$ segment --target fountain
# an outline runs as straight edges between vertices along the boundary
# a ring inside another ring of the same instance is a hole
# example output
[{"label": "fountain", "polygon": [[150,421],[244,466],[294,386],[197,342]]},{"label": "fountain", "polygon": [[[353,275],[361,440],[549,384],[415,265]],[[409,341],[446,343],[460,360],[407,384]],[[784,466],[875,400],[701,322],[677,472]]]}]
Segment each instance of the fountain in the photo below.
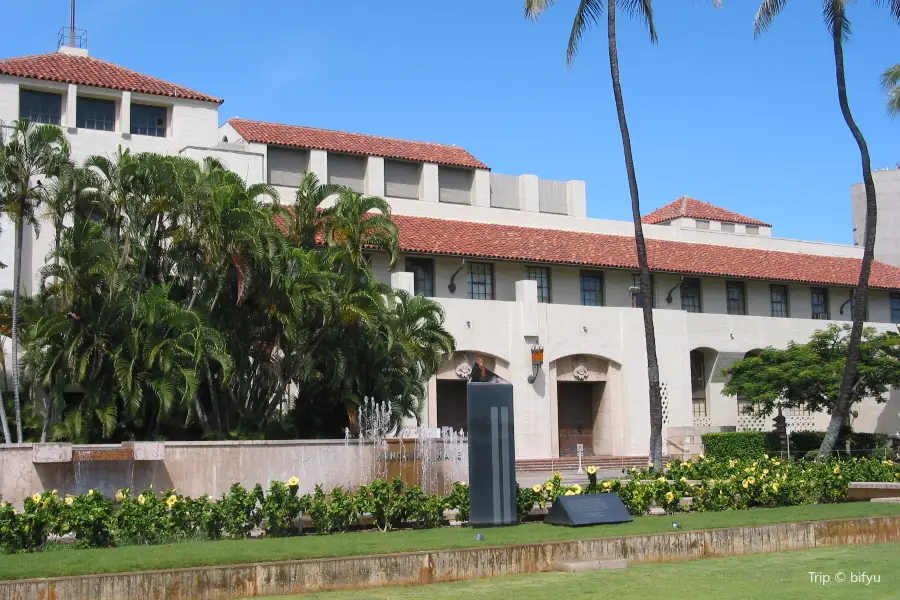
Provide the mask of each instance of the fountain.
[{"label": "fountain", "polygon": [[164,445],[160,442],[127,442],[120,445],[75,445],[64,443],[33,444],[32,461],[46,489],[58,489],[63,493],[82,494],[93,488],[109,496],[113,495],[120,489],[134,487],[135,463],[150,463],[149,477],[152,482],[156,466],[164,459]]}]

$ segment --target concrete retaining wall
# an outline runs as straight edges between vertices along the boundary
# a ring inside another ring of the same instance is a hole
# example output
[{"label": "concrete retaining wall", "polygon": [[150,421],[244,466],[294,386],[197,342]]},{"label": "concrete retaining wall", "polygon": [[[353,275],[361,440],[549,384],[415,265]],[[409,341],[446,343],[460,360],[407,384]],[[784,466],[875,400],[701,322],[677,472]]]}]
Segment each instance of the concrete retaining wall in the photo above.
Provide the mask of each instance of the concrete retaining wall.
[{"label": "concrete retaining wall", "polygon": [[784,551],[823,547],[900,541],[900,516],[838,520],[581,540],[499,547],[490,547],[317,560],[289,561],[273,563],[32,580],[0,582],[0,600],[222,600],[249,597],[395,585],[413,585],[547,571],[553,561],[624,558],[637,563],[678,561],[741,554]]}]

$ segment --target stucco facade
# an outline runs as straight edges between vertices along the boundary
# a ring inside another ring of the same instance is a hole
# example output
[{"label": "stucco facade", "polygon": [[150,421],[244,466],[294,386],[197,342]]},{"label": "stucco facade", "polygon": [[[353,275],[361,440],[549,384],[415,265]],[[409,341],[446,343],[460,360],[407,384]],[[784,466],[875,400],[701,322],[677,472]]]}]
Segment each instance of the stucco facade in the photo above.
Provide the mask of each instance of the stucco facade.
[{"label": "stucco facade", "polygon": [[[581,443],[586,454],[625,456],[646,455],[649,432],[646,360],[641,311],[632,290],[634,269],[539,260],[478,257],[479,252],[438,248],[433,252],[406,250],[392,272],[385,255],[370,256],[375,277],[397,288],[420,292],[405,259],[425,259],[430,294],[444,307],[447,327],[459,348],[429,384],[429,402],[422,421],[433,428],[464,424],[464,374],[477,357],[514,385],[516,446],[519,459],[572,455]],[[50,90],[63,95],[62,125],[69,135],[75,160],[95,154],[112,155],[118,147],[182,155],[199,160],[213,155],[251,183],[271,182],[288,203],[297,188],[282,184],[304,171],[315,172],[323,183],[337,177],[367,194],[385,196],[396,215],[516,228],[519,244],[528,247],[527,231],[633,236],[633,223],[587,218],[584,181],[552,182],[531,175],[509,176],[495,174],[473,157],[470,167],[440,157],[458,155],[457,148],[398,141],[399,154],[329,147],[332,132],[314,131],[324,142],[261,141],[247,133],[248,122],[234,119],[219,126],[219,105],[214,103],[0,75],[0,120],[8,123],[19,117],[20,89]],[[722,369],[752,350],[804,340],[831,321],[850,321],[850,284],[852,272],[823,282],[815,272],[777,279],[669,271],[654,272],[653,304],[669,451],[696,446],[696,434],[726,428],[770,428],[771,417],[761,421],[739,414],[737,399],[722,396]],[[839,270],[861,259],[860,247],[777,238],[769,225],[749,225],[681,216],[644,227],[645,237],[705,252],[774,252],[799,258],[848,259]],[[900,272],[887,271],[870,295],[869,319],[878,330],[894,330],[899,319]],[[98,95],[116,100],[117,116],[114,132],[75,128],[72,113],[78,95]],[[168,126],[165,138],[129,134],[127,106],[137,100],[167,106]],[[857,430],[893,433],[900,428],[900,395],[894,392],[886,404],[864,403],[854,424]],[[25,232],[25,293],[31,293],[50,247],[50,236]],[[471,299],[469,278],[474,263],[490,264],[490,299]],[[790,418],[795,429],[823,429],[828,416],[799,414]],[[532,384],[531,347],[537,343],[544,347],[544,360]],[[699,312],[687,312],[682,296],[686,279],[698,290],[692,298]],[[879,258],[892,259],[891,233],[880,230]],[[743,314],[731,314],[727,298],[737,284]],[[13,265],[11,235],[0,246],[0,261]],[[535,268],[547,276],[546,302],[540,301]],[[825,302],[825,312],[813,319],[813,291]],[[600,299],[585,301],[585,271]],[[0,289],[12,286],[12,269],[0,270]],[[275,176],[269,160],[271,150],[281,152]],[[388,190],[402,190],[407,197],[391,197]],[[372,138],[373,148],[383,146],[385,138]],[[889,208],[883,222],[891,223]]]}]

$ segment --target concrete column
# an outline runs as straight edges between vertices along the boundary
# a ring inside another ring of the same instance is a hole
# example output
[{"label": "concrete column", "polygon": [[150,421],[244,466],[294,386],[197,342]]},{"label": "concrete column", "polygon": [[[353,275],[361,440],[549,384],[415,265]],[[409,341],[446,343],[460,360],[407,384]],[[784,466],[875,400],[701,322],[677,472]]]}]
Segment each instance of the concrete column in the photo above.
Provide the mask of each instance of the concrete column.
[{"label": "concrete column", "polygon": [[520,313],[521,333],[522,337],[535,337],[539,335],[538,322],[538,313],[537,282],[529,280],[515,281],[515,298]]},{"label": "concrete column", "polygon": [[384,163],[384,159],[381,157],[368,156],[365,180],[365,195],[383,197],[385,194]]},{"label": "concrete column", "polygon": [[422,189],[420,195],[423,201],[434,202],[439,202],[439,172],[438,165],[430,163],[424,163],[422,166]]},{"label": "concrete column", "polygon": [[567,181],[567,211],[568,215],[576,217],[586,217],[586,187],[584,181],[577,180]]},{"label": "concrete column", "polygon": [[65,109],[64,125],[71,130],[76,129],[77,85],[73,84],[69,84],[67,89]]},{"label": "concrete column", "polygon": [[522,195],[522,199],[521,204],[524,211],[536,213],[540,211],[539,198],[539,178],[535,175],[526,175],[520,176],[520,188]]},{"label": "concrete column", "polygon": [[485,169],[476,169],[474,177],[474,206],[491,207],[490,172]]},{"label": "concrete column", "polygon": [[316,150],[314,149],[310,151],[308,171],[315,174],[319,180],[321,184],[327,184],[328,180],[327,152],[322,150]]},{"label": "concrete column", "polygon": [[392,288],[396,290],[402,290],[407,292],[411,295],[414,295],[414,274],[410,272],[391,272],[390,283]]},{"label": "concrete column", "polygon": [[122,95],[121,102],[120,100],[119,129],[125,138],[130,136],[130,111],[132,95],[131,91],[125,91]]}]

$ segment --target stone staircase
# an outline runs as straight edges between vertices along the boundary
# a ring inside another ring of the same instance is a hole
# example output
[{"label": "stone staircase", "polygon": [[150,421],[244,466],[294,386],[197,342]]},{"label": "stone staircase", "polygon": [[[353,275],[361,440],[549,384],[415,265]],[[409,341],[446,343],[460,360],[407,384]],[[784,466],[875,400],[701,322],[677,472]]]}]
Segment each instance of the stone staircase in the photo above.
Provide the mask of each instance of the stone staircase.
[{"label": "stone staircase", "polygon": [[[569,473],[576,472],[578,468],[578,457],[565,457],[561,458],[531,459],[516,459],[516,473],[524,473],[553,472]],[[614,471],[636,467],[641,468],[646,467],[648,460],[647,456],[592,456],[582,458],[582,467],[594,466],[603,471]],[[669,457],[663,457],[663,462],[669,461]]]}]

